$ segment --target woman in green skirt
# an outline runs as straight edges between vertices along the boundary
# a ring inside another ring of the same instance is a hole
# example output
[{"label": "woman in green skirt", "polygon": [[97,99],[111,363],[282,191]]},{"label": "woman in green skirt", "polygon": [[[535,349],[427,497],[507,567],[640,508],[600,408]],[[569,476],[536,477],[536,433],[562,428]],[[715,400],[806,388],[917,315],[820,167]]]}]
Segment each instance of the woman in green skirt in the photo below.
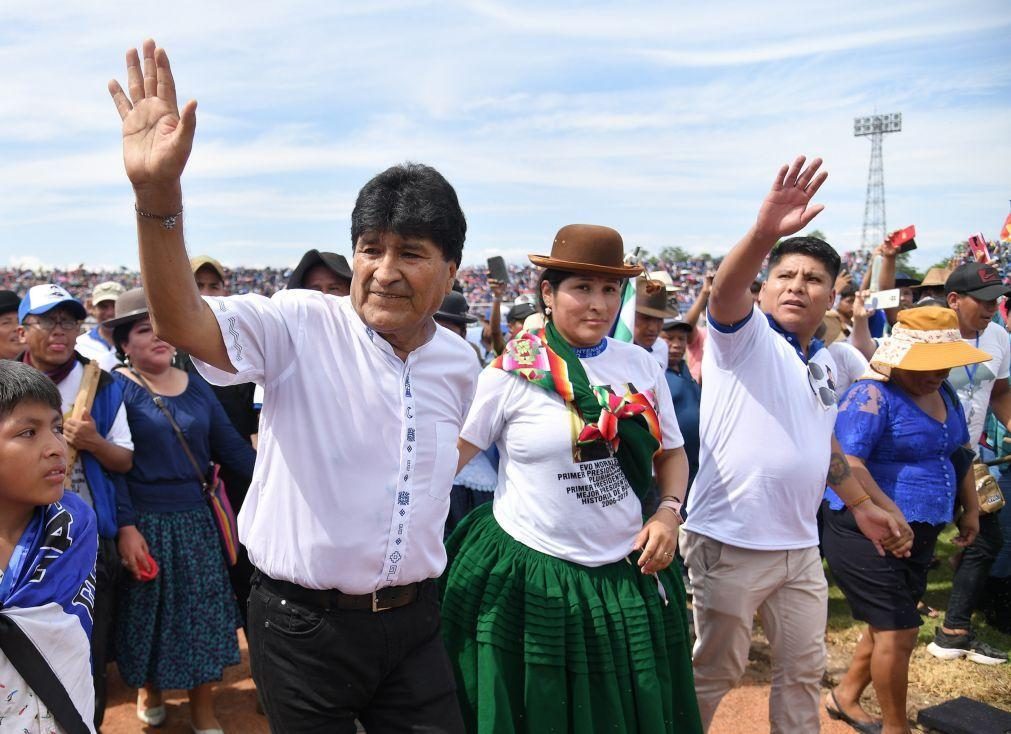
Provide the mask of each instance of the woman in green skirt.
[{"label": "woman in green skirt", "polygon": [[[684,590],[679,574],[671,571],[689,469],[663,370],[645,349],[606,337],[619,312],[624,280],[640,273],[640,267],[624,265],[621,235],[605,226],[569,225],[558,232],[550,256],[529,256],[541,268],[540,294],[548,324],[536,333],[520,332],[482,375],[460,439],[461,467],[478,451],[496,443],[501,457],[494,502],[468,514],[447,542],[450,560],[443,582],[444,635],[457,679],[467,730],[481,734],[593,732],[701,732],[692,676]],[[654,470],[661,497],[658,511],[643,524],[641,499],[650,485]]]}]

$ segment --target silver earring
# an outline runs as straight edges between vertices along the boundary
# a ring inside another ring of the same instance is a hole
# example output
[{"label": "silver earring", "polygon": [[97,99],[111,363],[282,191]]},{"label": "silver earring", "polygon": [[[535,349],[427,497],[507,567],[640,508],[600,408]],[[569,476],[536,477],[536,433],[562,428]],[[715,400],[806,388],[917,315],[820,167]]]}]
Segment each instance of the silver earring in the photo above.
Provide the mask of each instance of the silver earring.
[{"label": "silver earring", "polygon": [[546,306],[544,310],[545,314],[545,315],[550,316],[552,310],[550,306]]}]

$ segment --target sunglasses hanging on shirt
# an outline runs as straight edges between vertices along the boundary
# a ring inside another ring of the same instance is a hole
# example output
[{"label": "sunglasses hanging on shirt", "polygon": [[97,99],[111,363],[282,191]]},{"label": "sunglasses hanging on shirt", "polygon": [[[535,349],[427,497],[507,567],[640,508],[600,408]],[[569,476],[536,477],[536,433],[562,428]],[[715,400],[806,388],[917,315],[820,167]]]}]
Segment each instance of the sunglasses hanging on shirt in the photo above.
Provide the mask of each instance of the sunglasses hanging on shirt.
[{"label": "sunglasses hanging on shirt", "polygon": [[834,383],[827,369],[824,366],[812,361],[808,363],[808,379],[812,390],[819,401],[823,409],[827,410],[837,404],[838,398]]}]

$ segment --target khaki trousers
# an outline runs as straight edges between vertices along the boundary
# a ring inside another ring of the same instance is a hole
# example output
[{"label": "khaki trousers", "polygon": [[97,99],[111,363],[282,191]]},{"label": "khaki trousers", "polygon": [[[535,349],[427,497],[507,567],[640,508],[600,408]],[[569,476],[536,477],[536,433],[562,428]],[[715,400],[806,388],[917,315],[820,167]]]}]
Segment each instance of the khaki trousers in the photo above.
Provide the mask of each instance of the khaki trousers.
[{"label": "khaki trousers", "polygon": [[747,665],[754,616],[757,611],[773,653],[773,674],[769,713],[772,734],[811,734],[819,731],[819,691],[826,660],[824,638],[827,615],[827,584],[817,547],[797,550],[759,551],[732,546],[699,534],[685,531],[682,551],[694,589],[693,606],[697,638],[693,651],[695,686],[703,725],[707,731],[721,699],[740,679]]}]

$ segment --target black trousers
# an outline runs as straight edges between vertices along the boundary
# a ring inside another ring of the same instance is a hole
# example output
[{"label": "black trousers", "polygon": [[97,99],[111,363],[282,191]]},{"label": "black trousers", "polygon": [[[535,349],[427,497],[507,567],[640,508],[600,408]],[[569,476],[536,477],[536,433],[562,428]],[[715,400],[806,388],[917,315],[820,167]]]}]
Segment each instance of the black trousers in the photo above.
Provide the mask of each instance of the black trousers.
[{"label": "black trousers", "polygon": [[989,575],[990,568],[1001,549],[1003,540],[997,514],[980,514],[980,529],[977,538],[963,553],[960,564],[953,577],[951,593],[943,626],[949,629],[971,629],[971,618],[980,600]]},{"label": "black trousers", "polygon": [[285,597],[271,579],[256,571],[248,604],[249,645],[251,668],[272,732],[287,734],[354,734],[358,718],[370,734],[460,734],[464,732],[451,665],[442,640],[437,586],[433,580],[425,583],[415,603],[380,612],[325,609]]},{"label": "black trousers", "polygon": [[91,649],[95,695],[95,707],[94,722],[97,730],[101,726],[104,716],[107,698],[107,667],[112,658],[111,649],[117,587],[121,570],[121,564],[114,539],[99,538],[99,545],[96,566],[96,581]]}]

